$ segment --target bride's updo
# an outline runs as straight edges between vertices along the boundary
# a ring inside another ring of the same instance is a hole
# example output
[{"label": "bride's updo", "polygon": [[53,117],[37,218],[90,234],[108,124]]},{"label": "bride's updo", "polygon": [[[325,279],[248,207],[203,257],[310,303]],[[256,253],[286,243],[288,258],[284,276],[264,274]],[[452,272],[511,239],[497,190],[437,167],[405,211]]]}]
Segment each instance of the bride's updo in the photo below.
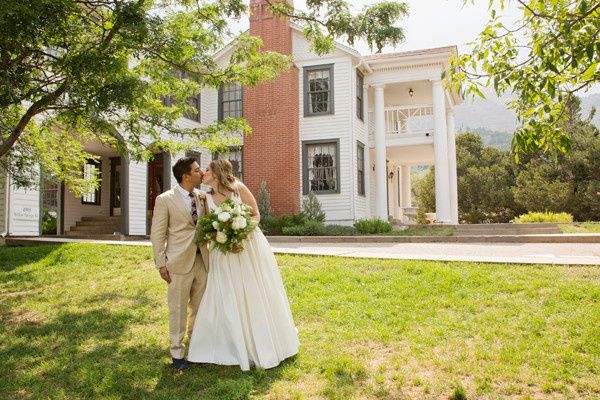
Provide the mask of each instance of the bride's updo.
[{"label": "bride's updo", "polygon": [[225,159],[218,159],[211,162],[209,166],[214,178],[217,182],[219,186],[223,187],[229,191],[234,192],[236,191],[233,185],[235,183],[236,179],[232,172],[233,168],[231,162]]}]

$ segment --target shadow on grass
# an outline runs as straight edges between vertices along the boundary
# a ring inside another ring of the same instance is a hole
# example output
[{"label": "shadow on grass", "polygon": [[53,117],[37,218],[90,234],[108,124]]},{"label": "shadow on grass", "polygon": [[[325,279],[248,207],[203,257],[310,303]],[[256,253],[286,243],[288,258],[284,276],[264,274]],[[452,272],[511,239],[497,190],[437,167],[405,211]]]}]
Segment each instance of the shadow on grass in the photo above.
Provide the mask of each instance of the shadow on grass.
[{"label": "shadow on grass", "polygon": [[21,266],[37,262],[44,259],[64,245],[38,245],[36,246],[26,246],[4,247],[0,247],[0,272],[9,272]]},{"label": "shadow on grass", "polygon": [[[253,370],[245,374],[237,367],[227,367],[194,363],[188,371],[180,375],[175,374],[171,366],[167,348],[163,348],[155,334],[142,316],[138,316],[130,309],[113,310],[109,307],[97,307],[83,311],[71,311],[66,309],[50,320],[38,319],[14,305],[8,310],[4,307],[0,337],[5,339],[0,351],[0,377],[0,398],[62,398],[75,399],[79,398],[164,399],[184,398],[195,399],[246,399],[250,396],[268,391],[273,382],[281,376],[281,369],[294,360],[287,361],[279,367],[269,370]],[[129,300],[117,295],[112,300]]]}]

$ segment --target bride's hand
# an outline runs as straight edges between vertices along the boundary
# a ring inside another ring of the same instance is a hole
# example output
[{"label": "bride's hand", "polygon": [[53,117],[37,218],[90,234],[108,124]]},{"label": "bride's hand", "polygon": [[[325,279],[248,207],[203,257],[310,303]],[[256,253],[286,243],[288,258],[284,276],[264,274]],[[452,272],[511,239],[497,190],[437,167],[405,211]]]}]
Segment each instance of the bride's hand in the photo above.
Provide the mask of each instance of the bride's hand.
[{"label": "bride's hand", "polygon": [[242,250],[242,248],[241,247],[237,247],[233,249],[232,252],[232,253],[237,254],[241,252]]}]

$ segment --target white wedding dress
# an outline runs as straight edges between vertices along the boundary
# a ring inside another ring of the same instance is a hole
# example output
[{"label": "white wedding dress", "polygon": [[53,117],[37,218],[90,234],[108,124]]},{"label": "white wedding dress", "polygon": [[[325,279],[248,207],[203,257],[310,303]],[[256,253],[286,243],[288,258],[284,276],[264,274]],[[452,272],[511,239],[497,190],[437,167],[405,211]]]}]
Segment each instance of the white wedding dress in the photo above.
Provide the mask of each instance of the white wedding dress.
[{"label": "white wedding dress", "polygon": [[[239,365],[242,370],[247,371],[251,365],[265,369],[277,366],[283,360],[298,353],[299,341],[287,297],[274,255],[268,242],[260,229],[256,228],[243,243],[243,250],[237,254],[211,250],[209,254],[209,270],[206,290],[200,303],[189,345],[188,361],[226,365]],[[211,195],[207,193],[207,203],[210,210],[217,208]],[[234,194],[233,199],[241,203],[240,197]]]}]

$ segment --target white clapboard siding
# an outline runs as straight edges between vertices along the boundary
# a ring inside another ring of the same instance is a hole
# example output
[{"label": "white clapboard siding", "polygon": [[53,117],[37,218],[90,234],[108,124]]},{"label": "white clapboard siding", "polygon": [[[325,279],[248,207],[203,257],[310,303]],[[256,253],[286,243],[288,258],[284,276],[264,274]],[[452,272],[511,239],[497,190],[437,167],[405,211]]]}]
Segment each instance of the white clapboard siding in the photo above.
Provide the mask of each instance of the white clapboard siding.
[{"label": "white clapboard siding", "polygon": [[5,235],[9,232],[6,232],[6,224],[8,216],[6,214],[6,195],[8,192],[8,176],[2,172],[0,175],[0,235]]},{"label": "white clapboard siding", "polygon": [[129,190],[128,197],[128,219],[129,235],[146,235],[147,205],[147,163],[142,163],[130,162],[126,164],[128,168],[128,186]]},{"label": "white clapboard siding", "polygon": [[7,214],[6,216],[7,210],[6,204],[7,186],[7,175],[4,173],[0,173],[0,235],[6,234],[6,226]]},{"label": "white clapboard siding", "polygon": [[[354,189],[355,196],[354,197],[355,219],[368,218],[369,214],[367,209],[368,205],[367,197],[370,192],[368,185],[369,179],[369,159],[368,155],[369,151],[369,146],[366,127],[368,111],[365,102],[366,90],[363,90],[363,121],[358,117],[356,111],[356,77],[357,71],[354,67],[352,78],[352,101],[353,127],[355,142],[353,153]],[[364,146],[364,165],[365,195],[358,195],[358,170],[357,159],[358,141]]]},{"label": "white clapboard siding", "polygon": [[101,157],[101,164],[100,199],[100,205],[82,204],[81,196],[76,196],[67,188],[65,188],[64,203],[64,230],[67,231],[77,224],[75,223],[83,218],[81,217],[98,216],[103,216],[108,217],[110,213],[110,157]]},{"label": "white clapboard siding", "polygon": [[[351,76],[354,69],[352,65],[352,59],[350,55],[337,51],[334,54],[319,58],[308,50],[308,46],[303,38],[295,34],[293,43],[295,60],[299,70],[299,83],[300,135],[301,141],[322,140],[328,139],[335,140],[339,139],[340,147],[339,161],[340,169],[340,194],[325,194],[317,196],[326,215],[326,219],[328,223],[351,224],[354,220],[353,189],[355,191],[353,165],[353,149],[355,142],[352,130],[352,80]],[[333,64],[334,82],[334,114],[330,115],[311,117],[304,117],[304,106],[303,67],[321,64]]]},{"label": "white clapboard siding", "polygon": [[40,196],[39,185],[34,189],[16,188],[15,186],[11,186],[7,189],[10,190],[9,219],[9,235],[16,236],[38,236],[40,233]]}]

